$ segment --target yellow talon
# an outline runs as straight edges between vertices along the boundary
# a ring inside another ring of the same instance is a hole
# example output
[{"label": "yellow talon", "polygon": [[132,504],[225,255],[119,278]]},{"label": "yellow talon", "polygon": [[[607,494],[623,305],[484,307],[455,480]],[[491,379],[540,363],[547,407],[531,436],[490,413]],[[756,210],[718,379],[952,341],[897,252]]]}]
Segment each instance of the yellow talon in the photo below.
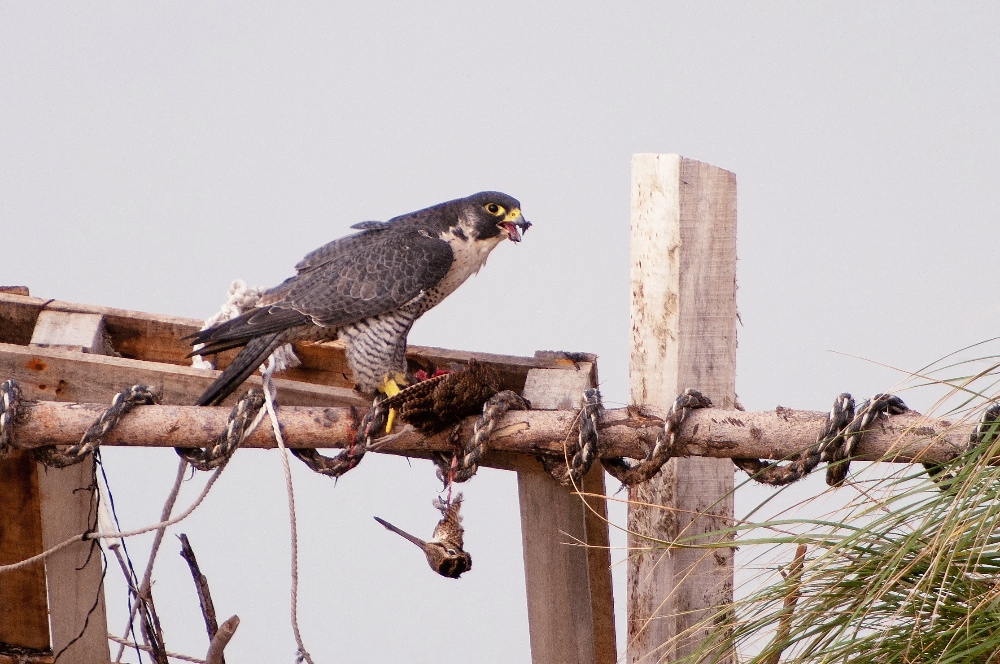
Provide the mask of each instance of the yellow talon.
[{"label": "yellow talon", "polygon": [[[381,391],[388,397],[392,397],[399,393],[401,389],[395,380],[390,377],[385,380],[380,388]],[[386,429],[387,434],[391,433],[396,416],[396,409],[390,408],[387,420]]]}]

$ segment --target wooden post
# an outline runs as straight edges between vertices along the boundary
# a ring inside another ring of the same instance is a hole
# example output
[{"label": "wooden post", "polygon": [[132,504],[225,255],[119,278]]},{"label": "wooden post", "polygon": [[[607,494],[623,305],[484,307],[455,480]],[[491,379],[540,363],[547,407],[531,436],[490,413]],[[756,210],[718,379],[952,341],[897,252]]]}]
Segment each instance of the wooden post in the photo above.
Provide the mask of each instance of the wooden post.
[{"label": "wooden post", "polygon": [[[687,387],[699,389],[719,407],[733,408],[735,393],[736,304],[735,299],[736,232],[736,180],[731,172],[675,155],[638,154],[633,156],[631,220],[632,341],[630,363],[631,402],[666,407]],[[733,518],[734,469],[730,460],[693,457],[672,459],[652,481],[630,490],[628,596],[628,662],[671,662],[690,654],[707,641],[726,638],[713,630],[711,620],[732,603],[732,549],[663,549],[643,537],[674,540],[729,528]]]},{"label": "wooden post", "polygon": [[[15,563],[40,553],[42,545],[38,482],[33,455],[28,450],[13,450],[7,458],[0,460],[0,564]],[[44,650],[49,647],[49,633],[44,566],[40,564],[0,575],[0,643],[18,647]]]},{"label": "wooden post", "polygon": [[[616,658],[606,502],[600,499],[588,499],[589,511],[579,496],[556,482],[537,466],[529,466],[518,470],[519,493],[532,661],[536,664],[614,664]],[[523,395],[532,402],[532,409],[562,409],[579,408],[582,392],[595,383],[590,362],[580,362],[576,367],[564,369],[533,369],[529,371]],[[597,463],[584,479],[582,490],[601,495],[605,493],[603,468]],[[575,543],[587,543],[587,548]]]},{"label": "wooden post", "polygon": [[[52,650],[63,662],[110,662],[103,582],[103,559],[97,541],[92,541],[75,544],[47,558],[45,562]],[[37,467],[41,506],[41,545],[46,549],[96,526],[97,502],[93,457],[89,457],[82,462],[64,469]],[[103,334],[103,317],[96,314],[68,314],[61,312],[41,311],[32,338],[32,344],[65,347],[88,352],[104,353]],[[51,390],[43,390],[50,399],[63,400]],[[25,386],[31,390],[39,386]]]}]

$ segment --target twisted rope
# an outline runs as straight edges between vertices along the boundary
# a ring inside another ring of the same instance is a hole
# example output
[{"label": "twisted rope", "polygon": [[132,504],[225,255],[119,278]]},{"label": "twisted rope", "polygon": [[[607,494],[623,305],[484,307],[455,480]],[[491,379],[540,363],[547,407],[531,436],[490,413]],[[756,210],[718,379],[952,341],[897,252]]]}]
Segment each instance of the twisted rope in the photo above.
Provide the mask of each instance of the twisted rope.
[{"label": "twisted rope", "polygon": [[577,487],[584,476],[588,473],[597,454],[598,442],[597,421],[603,410],[599,390],[591,388],[583,392],[581,408],[579,415],[579,429],[576,448],[571,451],[567,448],[562,459],[545,456],[539,457],[544,469],[558,482],[564,486]]},{"label": "twisted rope", "polygon": [[5,458],[14,447],[14,426],[17,419],[22,396],[21,388],[15,380],[9,379],[0,384],[0,433],[0,459]]},{"label": "twisted rope", "polygon": [[826,477],[828,485],[836,487],[841,486],[848,476],[850,461],[862,437],[876,418],[905,413],[909,410],[899,397],[889,394],[877,394],[871,399],[866,401],[856,410],[854,400],[850,394],[842,393],[836,399],[816,444],[785,465],[755,459],[733,458],[734,464],[759,482],[776,486],[786,485],[805,477],[822,461],[828,462]]},{"label": "twisted rope", "polygon": [[374,434],[385,429],[388,418],[388,408],[383,405],[384,395],[378,395],[373,402],[372,407],[362,419],[357,428],[352,445],[343,450],[334,457],[327,457],[323,455],[316,449],[290,449],[292,453],[314,471],[334,478],[338,478],[358,465],[373,443]]},{"label": "twisted rope", "polygon": [[263,371],[263,378],[265,409],[270,418],[277,444],[280,452],[286,486],[290,523],[291,583],[290,620],[293,633],[298,649],[297,660],[310,664],[314,664],[311,656],[305,648],[298,622],[298,588],[299,584],[298,567],[298,541],[294,491],[287,449],[284,442],[276,412],[275,398],[277,393],[272,381],[272,375],[278,364],[278,359],[271,357]]},{"label": "twisted rope", "polygon": [[434,454],[434,460],[438,467],[436,476],[448,487],[454,482],[466,482],[475,475],[490,438],[498,423],[509,410],[527,410],[530,406],[519,394],[509,390],[503,390],[488,398],[483,405],[482,414],[474,424],[472,436],[464,448],[455,450],[451,455],[439,452]]},{"label": "twisted rope", "polygon": [[664,428],[658,433],[655,443],[642,461],[623,457],[602,459],[602,463],[607,471],[624,485],[630,486],[647,481],[657,474],[663,465],[669,460],[676,445],[676,437],[681,425],[691,411],[695,409],[711,407],[712,401],[696,390],[687,388],[673,403],[664,420]]},{"label": "twisted rope", "polygon": [[259,423],[264,414],[265,395],[261,389],[253,388],[241,397],[231,410],[226,427],[213,445],[205,448],[174,448],[178,455],[199,470],[211,470],[226,464],[245,439]]},{"label": "twisted rope", "polygon": [[158,396],[146,385],[138,384],[115,394],[109,407],[105,409],[84,434],[79,444],[61,447],[49,446],[34,449],[34,454],[37,460],[49,467],[64,468],[79,463],[97,450],[103,439],[117,424],[120,419],[138,405],[150,405],[158,402]]}]

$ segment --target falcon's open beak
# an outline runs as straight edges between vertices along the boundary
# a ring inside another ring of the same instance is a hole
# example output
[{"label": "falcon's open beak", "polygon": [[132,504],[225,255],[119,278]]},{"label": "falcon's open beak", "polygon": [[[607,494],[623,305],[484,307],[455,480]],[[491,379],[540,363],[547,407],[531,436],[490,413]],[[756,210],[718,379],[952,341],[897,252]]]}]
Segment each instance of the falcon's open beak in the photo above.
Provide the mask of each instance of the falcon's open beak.
[{"label": "falcon's open beak", "polygon": [[503,229],[507,231],[509,239],[516,243],[521,241],[521,236],[532,224],[523,217],[519,209],[515,209],[510,211],[498,225]]}]

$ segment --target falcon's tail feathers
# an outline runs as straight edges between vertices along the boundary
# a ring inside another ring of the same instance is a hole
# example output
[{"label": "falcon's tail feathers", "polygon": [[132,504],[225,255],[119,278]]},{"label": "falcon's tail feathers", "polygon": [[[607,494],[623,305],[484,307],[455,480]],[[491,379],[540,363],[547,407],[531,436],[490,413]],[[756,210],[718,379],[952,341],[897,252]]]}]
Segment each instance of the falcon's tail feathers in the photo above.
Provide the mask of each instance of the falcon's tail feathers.
[{"label": "falcon's tail feathers", "polygon": [[252,339],[208,388],[197,401],[197,406],[218,405],[263,364],[271,353],[284,342],[279,339],[281,332]]}]

